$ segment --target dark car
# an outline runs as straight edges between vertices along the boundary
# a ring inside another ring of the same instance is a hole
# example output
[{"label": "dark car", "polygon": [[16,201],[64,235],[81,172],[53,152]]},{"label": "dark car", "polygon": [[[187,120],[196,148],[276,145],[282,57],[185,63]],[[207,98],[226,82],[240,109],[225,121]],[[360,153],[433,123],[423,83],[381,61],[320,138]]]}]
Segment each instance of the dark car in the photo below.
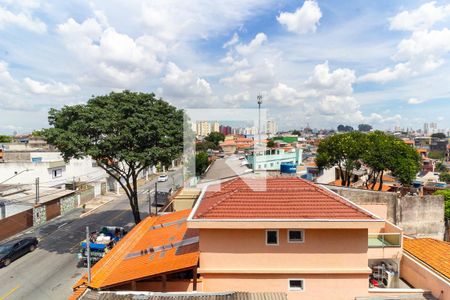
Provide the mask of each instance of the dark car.
[{"label": "dark car", "polygon": [[7,242],[7,243],[0,245],[0,267],[5,267],[9,265],[13,261],[19,258],[27,253],[35,250],[37,246],[38,242],[37,238],[33,237],[28,237],[19,239]]}]

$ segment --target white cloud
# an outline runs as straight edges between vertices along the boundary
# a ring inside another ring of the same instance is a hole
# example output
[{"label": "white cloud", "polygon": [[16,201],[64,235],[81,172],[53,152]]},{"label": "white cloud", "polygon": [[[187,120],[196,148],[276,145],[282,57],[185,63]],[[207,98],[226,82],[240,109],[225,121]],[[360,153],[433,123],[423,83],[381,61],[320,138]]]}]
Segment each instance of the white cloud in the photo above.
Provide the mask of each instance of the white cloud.
[{"label": "white cloud", "polygon": [[303,101],[302,95],[294,88],[290,87],[285,84],[281,83],[278,83],[278,85],[272,88],[269,93],[268,97],[270,101],[274,100],[280,106],[292,106],[301,104]]},{"label": "white cloud", "polygon": [[221,79],[219,82],[230,86],[237,84],[238,85],[247,85],[245,86],[254,85],[272,83],[275,75],[275,64],[268,59],[264,59],[261,63],[259,63],[254,66],[249,68],[236,71],[233,75]]},{"label": "white cloud", "polygon": [[245,20],[273,6],[272,1],[264,0],[248,0],[244,1],[240,0],[218,1],[199,0],[191,1],[174,0],[169,2],[165,0],[153,0],[151,1],[143,1],[141,5],[142,22],[159,37],[165,40],[175,40],[182,41],[198,39],[207,39],[212,36],[229,31],[238,27],[243,24]]},{"label": "white cloud", "polygon": [[167,71],[165,75],[161,80],[162,84],[162,94],[167,97],[172,98],[205,98],[212,95],[212,90],[209,82],[204,79],[199,77],[191,70],[184,71],[179,68],[175,63],[169,62],[167,66]]},{"label": "white cloud", "polygon": [[409,104],[413,104],[413,105],[417,104],[421,104],[421,103],[425,102],[425,100],[416,98],[409,98],[408,101]]},{"label": "white cloud", "polygon": [[235,32],[230,40],[225,43],[224,42],[223,48],[226,48],[234,45],[239,41],[239,37],[237,33]]},{"label": "white cloud", "polygon": [[405,78],[409,76],[412,72],[410,68],[408,63],[400,63],[391,68],[386,68],[376,72],[366,74],[359,77],[358,80],[360,82],[379,82],[383,83],[394,80]]},{"label": "white cloud", "polygon": [[266,42],[267,42],[267,36],[263,33],[258,33],[253,40],[252,40],[247,44],[240,44],[236,46],[236,52],[244,56],[253,53],[259,48]]},{"label": "white cloud", "polygon": [[318,90],[322,93],[329,93],[335,95],[350,95],[353,91],[352,85],[356,80],[355,72],[353,70],[344,68],[339,68],[331,72],[329,68],[328,62],[327,61],[322,64],[316,65],[313,72],[313,75],[307,80],[306,85],[311,88]]},{"label": "white cloud", "polygon": [[277,17],[277,21],[281,24],[285,26],[287,30],[295,33],[302,34],[310,32],[315,32],[319,21],[322,16],[320,8],[316,1],[310,0],[306,0],[301,7],[297,8],[297,9],[294,13],[284,12],[280,13]]},{"label": "white cloud", "polygon": [[145,77],[159,74],[163,66],[163,60],[167,51],[166,45],[156,38],[148,35],[143,35],[135,39],[125,34],[119,33],[112,27],[105,28],[95,19],[90,18],[81,23],[76,22],[74,19],[68,19],[65,24],[60,24],[57,29],[58,33],[63,37],[66,47],[72,51],[85,65],[87,69],[82,78],[85,81],[108,85],[114,88],[129,88],[137,85],[143,82],[147,78]]},{"label": "white cloud", "polygon": [[411,31],[427,29],[431,28],[434,24],[438,22],[443,20],[450,15],[450,5],[436,6],[436,1],[432,1],[422,5],[418,8],[414,10],[408,11],[403,11],[397,14],[397,15],[390,19],[390,30],[402,30]]},{"label": "white cloud", "polygon": [[20,27],[27,30],[38,33],[43,33],[47,31],[47,25],[43,22],[41,20],[33,18],[30,13],[23,11],[16,13],[10,11],[5,8],[0,6],[0,30],[4,29],[8,26],[15,26]]},{"label": "white cloud", "polygon": [[80,90],[80,86],[73,84],[66,84],[59,82],[43,83],[27,77],[23,80],[25,85],[29,91],[35,94],[39,94],[59,96],[64,96],[72,94]]}]

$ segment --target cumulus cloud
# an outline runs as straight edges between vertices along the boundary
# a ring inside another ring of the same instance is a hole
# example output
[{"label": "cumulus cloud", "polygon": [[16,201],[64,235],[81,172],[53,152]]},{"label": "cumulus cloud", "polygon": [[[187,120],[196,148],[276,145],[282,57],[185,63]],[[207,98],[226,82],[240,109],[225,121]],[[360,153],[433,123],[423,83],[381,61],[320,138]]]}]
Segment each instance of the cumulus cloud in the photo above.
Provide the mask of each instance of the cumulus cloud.
[{"label": "cumulus cloud", "polygon": [[0,30],[4,29],[9,26],[15,26],[34,32],[39,33],[43,33],[47,31],[47,25],[39,19],[33,17],[30,12],[23,11],[15,13],[5,8],[0,6]]},{"label": "cumulus cloud", "polygon": [[174,98],[205,98],[212,95],[212,90],[210,85],[208,81],[203,78],[201,78],[197,75],[191,70],[184,71],[179,68],[175,63],[169,62],[167,66],[167,71],[165,75],[161,80],[162,84],[162,94],[167,97]]},{"label": "cumulus cloud", "polygon": [[25,85],[29,91],[35,94],[41,94],[48,95],[63,96],[72,94],[80,90],[79,86],[75,84],[66,84],[59,82],[54,81],[49,83],[45,83],[31,79],[27,77],[23,80]]},{"label": "cumulus cloud", "polygon": [[232,75],[221,79],[219,82],[230,86],[235,85],[247,85],[245,86],[254,85],[265,84],[273,82],[275,74],[275,65],[270,59],[265,59],[261,62],[249,68],[237,71]]},{"label": "cumulus cloud", "polygon": [[389,67],[376,72],[368,73],[358,78],[358,82],[379,82],[384,83],[390,81],[408,77],[412,72],[409,66],[409,63],[400,63],[391,68]]},{"label": "cumulus cloud", "polygon": [[335,95],[350,95],[353,91],[352,85],[356,82],[356,78],[354,70],[343,68],[339,68],[331,72],[327,61],[322,64],[316,65],[313,72],[312,76],[307,80],[306,85],[311,88],[319,90],[323,93],[327,93]]},{"label": "cumulus cloud", "polygon": [[322,15],[320,8],[317,2],[312,0],[306,0],[303,4],[303,6],[299,7],[294,13],[286,12],[281,12],[279,16],[277,16],[277,21],[281,24],[286,27],[288,31],[293,32],[298,34],[302,34],[310,32],[315,32],[320,19],[321,19]]},{"label": "cumulus cloud", "polygon": [[235,32],[230,40],[224,43],[223,48],[226,48],[234,45],[239,41],[239,37],[237,33]]},{"label": "cumulus cloud", "polygon": [[403,11],[399,13],[395,16],[390,19],[390,30],[400,30],[411,31],[428,29],[432,27],[435,23],[442,21],[447,18],[450,14],[450,5],[436,6],[436,1],[432,1],[422,5],[418,8],[414,10],[408,11]]},{"label": "cumulus cloud", "polygon": [[258,33],[253,40],[252,40],[247,44],[240,44],[236,46],[236,52],[240,54],[245,56],[246,55],[253,53],[259,48],[266,42],[267,42],[267,36],[263,33]]},{"label": "cumulus cloud", "polygon": [[125,34],[119,33],[112,27],[106,28],[95,19],[90,18],[81,23],[77,22],[71,18],[64,23],[59,25],[57,29],[58,33],[62,36],[66,46],[69,49],[86,65],[87,69],[82,79],[86,81],[103,84],[105,82],[111,86],[117,88],[128,88],[136,85],[140,83],[148,76],[159,74],[163,66],[162,60],[166,53],[167,49],[165,44],[153,36],[143,35],[135,39]]}]

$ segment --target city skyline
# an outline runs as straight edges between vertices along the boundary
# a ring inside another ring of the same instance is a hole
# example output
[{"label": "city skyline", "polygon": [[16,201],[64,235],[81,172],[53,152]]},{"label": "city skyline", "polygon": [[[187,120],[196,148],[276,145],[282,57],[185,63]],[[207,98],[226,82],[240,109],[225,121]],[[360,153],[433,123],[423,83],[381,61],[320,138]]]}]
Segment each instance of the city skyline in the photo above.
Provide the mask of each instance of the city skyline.
[{"label": "city skyline", "polygon": [[[378,129],[391,129],[398,127],[422,128],[424,123],[436,122],[442,128],[449,128],[449,71],[450,32],[449,27],[450,4],[445,1],[379,1],[371,3],[355,1],[337,4],[330,1],[260,1],[230,2],[226,4],[200,3],[188,9],[181,3],[174,9],[166,2],[153,1],[149,3],[134,1],[126,5],[120,2],[80,2],[46,3],[38,1],[3,1],[0,7],[0,89],[0,133],[27,132],[47,126],[48,108],[85,102],[93,95],[101,95],[125,89],[155,93],[180,108],[256,107],[256,94],[263,94],[263,105],[282,130],[304,127],[307,122],[314,128],[334,128],[339,124],[367,123]],[[136,16],[131,19],[121,18],[123,14]]]}]

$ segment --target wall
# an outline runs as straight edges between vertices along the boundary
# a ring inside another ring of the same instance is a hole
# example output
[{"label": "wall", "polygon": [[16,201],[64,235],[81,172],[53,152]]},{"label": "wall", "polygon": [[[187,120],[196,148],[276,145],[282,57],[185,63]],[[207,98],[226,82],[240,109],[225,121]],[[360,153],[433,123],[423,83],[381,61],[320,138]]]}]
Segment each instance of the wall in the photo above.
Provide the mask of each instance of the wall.
[{"label": "wall", "polygon": [[326,186],[328,188],[336,192],[342,196],[367,209],[382,217],[378,214],[386,215],[387,220],[402,228],[405,235],[420,237],[428,237],[443,240],[445,231],[444,214],[444,200],[443,196],[435,196],[429,195],[421,197],[419,196],[406,196],[398,198],[396,193],[369,191],[357,189]]},{"label": "wall", "polygon": [[[363,296],[368,294],[368,275],[362,275],[341,274],[327,275],[301,274],[291,274],[293,275],[281,274],[272,275],[266,274],[228,274],[224,275],[216,274],[208,274],[203,276],[203,292],[210,292],[238,291],[261,292],[286,292],[289,300],[305,299],[312,300],[326,300],[330,299],[337,300],[346,300],[353,299],[357,296]],[[288,279],[304,279],[304,291],[288,291]]]},{"label": "wall", "polygon": [[0,220],[0,241],[4,239],[14,235],[32,226],[33,226],[33,209],[29,209],[21,212],[6,218]]},{"label": "wall", "polygon": [[79,191],[80,199],[80,205],[82,205],[86,203],[88,201],[94,198],[95,196],[94,188],[93,186],[89,186],[89,188],[85,190]]},{"label": "wall", "polygon": [[343,272],[362,271],[367,270],[368,233],[367,229],[348,229],[344,230],[336,229],[309,229],[305,230],[303,243],[287,243],[287,229],[279,229],[279,246],[266,245],[265,230],[261,229],[234,230],[224,229],[200,229],[200,273],[219,270],[250,272],[250,271],[271,273],[282,272],[297,272],[307,270],[322,271],[331,269]]},{"label": "wall", "polygon": [[411,256],[407,254],[404,254],[401,263],[401,272],[400,276],[416,288],[420,288],[424,289],[431,290],[434,297],[440,300],[450,300],[450,280],[446,280],[440,276],[438,276],[433,272],[427,268],[421,263],[417,261]]},{"label": "wall", "polygon": [[46,222],[46,206],[44,205],[36,207],[33,210],[33,226],[41,225],[42,224]]},{"label": "wall", "polygon": [[63,215],[67,213],[71,210],[77,207],[77,199],[76,195],[71,195],[60,199],[60,205],[61,215]]}]

